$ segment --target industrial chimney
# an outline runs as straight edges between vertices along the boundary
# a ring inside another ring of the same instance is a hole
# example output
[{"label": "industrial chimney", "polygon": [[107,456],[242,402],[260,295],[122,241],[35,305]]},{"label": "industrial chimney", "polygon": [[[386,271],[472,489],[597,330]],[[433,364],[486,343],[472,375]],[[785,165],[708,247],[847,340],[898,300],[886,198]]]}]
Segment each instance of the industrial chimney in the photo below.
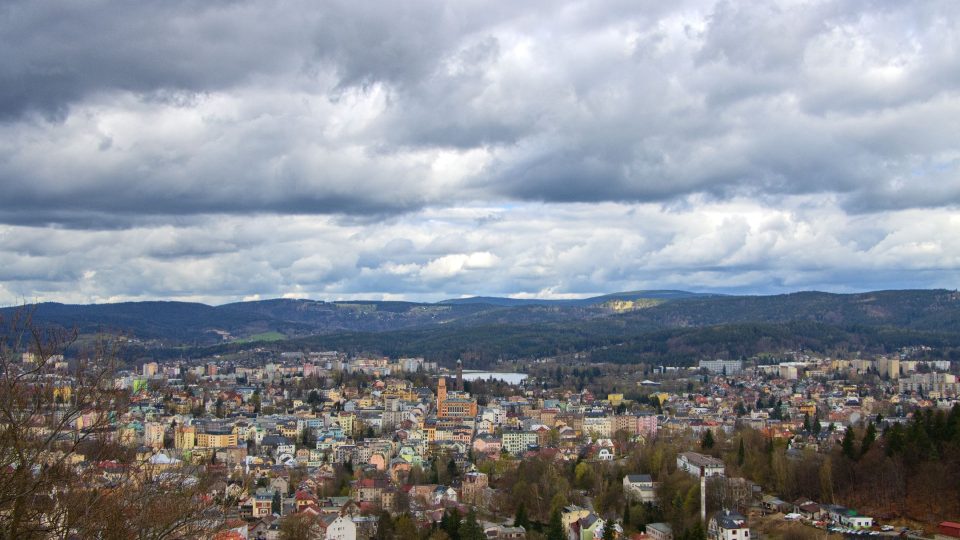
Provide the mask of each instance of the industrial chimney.
[{"label": "industrial chimney", "polygon": [[706,484],[705,467],[701,465],[700,470],[700,498],[701,516],[701,520],[704,526],[706,526]]}]

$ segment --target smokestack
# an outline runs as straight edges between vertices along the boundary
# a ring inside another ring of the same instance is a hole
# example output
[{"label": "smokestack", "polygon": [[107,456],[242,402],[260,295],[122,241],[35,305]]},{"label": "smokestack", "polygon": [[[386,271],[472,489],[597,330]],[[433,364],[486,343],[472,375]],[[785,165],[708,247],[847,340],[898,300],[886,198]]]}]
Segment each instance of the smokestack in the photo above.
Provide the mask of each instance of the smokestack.
[{"label": "smokestack", "polygon": [[700,472],[700,492],[701,520],[705,527],[706,525],[706,505],[705,472],[705,468],[701,465]]},{"label": "smokestack", "polygon": [[463,372],[462,361],[458,358],[457,365],[457,390],[461,392],[464,390],[463,381]]}]

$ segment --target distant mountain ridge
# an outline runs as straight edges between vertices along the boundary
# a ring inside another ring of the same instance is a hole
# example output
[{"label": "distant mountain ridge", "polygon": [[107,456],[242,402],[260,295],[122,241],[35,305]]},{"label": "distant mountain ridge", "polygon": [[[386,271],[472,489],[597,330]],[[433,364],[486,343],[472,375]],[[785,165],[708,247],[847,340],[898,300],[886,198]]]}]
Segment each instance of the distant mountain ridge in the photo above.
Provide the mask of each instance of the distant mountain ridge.
[{"label": "distant mountain ridge", "polygon": [[[104,331],[121,332],[158,346],[184,345],[201,346],[256,340],[268,335],[273,339],[298,338],[321,335],[430,330],[435,329],[452,341],[472,328],[528,328],[530,332],[595,332],[600,328],[614,340],[621,334],[627,338],[652,331],[751,323],[771,324],[805,322],[836,327],[889,327],[918,332],[960,333],[960,296],[956,291],[940,290],[879,291],[855,294],[808,292],[763,296],[729,296],[668,290],[622,292],[581,299],[548,300],[477,297],[445,300],[437,303],[370,301],[329,302],[310,300],[275,299],[211,306],[199,303],[155,301],[84,305],[41,303],[27,307],[36,323],[77,329],[82,335]],[[0,316],[8,318],[23,307],[0,308]]]},{"label": "distant mountain ridge", "polygon": [[716,294],[691,292],[676,290],[650,290],[613,293],[599,296],[577,299],[550,299],[494,297],[479,296],[444,300],[437,303],[444,304],[485,304],[503,306],[538,305],[581,306],[599,305],[611,301],[631,301],[640,299],[661,300],[672,300],[701,297],[722,296]]}]

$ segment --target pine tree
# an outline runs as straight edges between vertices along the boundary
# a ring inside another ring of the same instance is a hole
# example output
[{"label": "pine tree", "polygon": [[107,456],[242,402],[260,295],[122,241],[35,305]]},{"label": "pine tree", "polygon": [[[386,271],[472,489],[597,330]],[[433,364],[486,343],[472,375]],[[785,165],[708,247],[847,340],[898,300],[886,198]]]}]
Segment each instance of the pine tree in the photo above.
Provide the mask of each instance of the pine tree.
[{"label": "pine tree", "polygon": [[441,522],[441,526],[452,540],[459,540],[460,536],[459,533],[461,521],[461,516],[459,510],[455,507],[445,514],[443,519]]},{"label": "pine tree", "polygon": [[386,540],[395,538],[396,536],[394,528],[394,523],[389,513],[382,509],[378,515],[376,532],[372,538],[375,540]]},{"label": "pine tree", "polygon": [[857,456],[854,449],[854,436],[852,427],[848,427],[845,432],[841,445],[843,455],[852,460],[856,460]]},{"label": "pine tree", "polygon": [[692,528],[687,531],[684,536],[689,540],[706,540],[706,535],[703,526],[701,522],[697,521]]},{"label": "pine tree", "polygon": [[486,540],[486,537],[482,528],[477,520],[475,511],[471,509],[464,520],[461,523],[458,530],[460,540]]},{"label": "pine tree", "polygon": [[455,460],[451,457],[447,463],[446,470],[451,482],[458,476],[458,469]]},{"label": "pine tree", "polygon": [[271,512],[277,515],[281,515],[282,511],[282,501],[281,496],[279,490],[275,490],[272,500],[271,507]]},{"label": "pine tree", "polygon": [[812,426],[810,421],[810,417],[808,413],[804,413],[803,427],[803,431],[805,432],[809,432],[812,430]]},{"label": "pine tree", "polygon": [[524,502],[520,502],[516,510],[514,522],[514,527],[522,527],[526,530],[530,530],[529,529],[530,524]]},{"label": "pine tree", "polygon": [[735,412],[738,417],[744,416],[748,413],[743,402],[739,401],[736,406],[735,411]]},{"label": "pine tree", "polygon": [[712,430],[707,429],[704,434],[701,444],[702,448],[709,450],[713,448],[714,444],[714,440]]},{"label": "pine tree", "polygon": [[738,466],[742,466],[745,462],[745,447],[744,442],[742,436],[739,441],[739,445],[738,449],[737,460]]},{"label": "pine tree", "polygon": [[251,402],[253,406],[254,412],[256,414],[260,413],[261,407],[261,398],[259,389],[255,389],[251,398]]},{"label": "pine tree", "polygon": [[891,456],[902,453],[905,446],[905,437],[902,426],[899,424],[894,424],[884,432],[885,446],[885,452],[887,456]]},{"label": "pine tree", "polygon": [[871,422],[868,426],[861,442],[861,446],[860,455],[862,456],[867,453],[874,442],[876,438],[876,429],[875,425]]},{"label": "pine tree", "polygon": [[439,460],[436,456],[431,462],[430,475],[430,483],[435,484],[439,484]]},{"label": "pine tree", "polygon": [[550,518],[547,530],[546,540],[565,540],[565,537],[562,524],[560,511],[559,509],[555,509]]}]

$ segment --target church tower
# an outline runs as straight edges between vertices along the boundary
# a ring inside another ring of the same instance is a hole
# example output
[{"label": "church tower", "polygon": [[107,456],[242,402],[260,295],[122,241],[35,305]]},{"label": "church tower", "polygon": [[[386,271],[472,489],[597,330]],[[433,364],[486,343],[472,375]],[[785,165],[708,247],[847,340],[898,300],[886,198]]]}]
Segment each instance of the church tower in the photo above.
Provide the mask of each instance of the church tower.
[{"label": "church tower", "polygon": [[447,395],[445,377],[440,376],[438,384],[437,399],[437,407],[438,413],[442,408],[442,404],[447,400]]}]

